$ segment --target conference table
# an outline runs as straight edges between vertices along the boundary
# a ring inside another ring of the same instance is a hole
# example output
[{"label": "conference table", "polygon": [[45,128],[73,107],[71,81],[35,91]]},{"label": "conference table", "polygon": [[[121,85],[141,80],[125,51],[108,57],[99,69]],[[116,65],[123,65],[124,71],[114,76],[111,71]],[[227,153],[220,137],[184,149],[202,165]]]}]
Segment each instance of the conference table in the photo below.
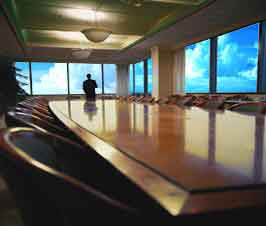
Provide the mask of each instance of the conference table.
[{"label": "conference table", "polygon": [[177,216],[191,214],[198,214],[231,209],[265,206],[266,200],[266,172],[265,117],[261,115],[247,115],[229,111],[210,111],[195,107],[186,108],[170,105],[131,103],[115,100],[99,100],[92,102],[81,100],[49,101],[49,107],[58,118],[87,144],[147,194],[172,216]]}]

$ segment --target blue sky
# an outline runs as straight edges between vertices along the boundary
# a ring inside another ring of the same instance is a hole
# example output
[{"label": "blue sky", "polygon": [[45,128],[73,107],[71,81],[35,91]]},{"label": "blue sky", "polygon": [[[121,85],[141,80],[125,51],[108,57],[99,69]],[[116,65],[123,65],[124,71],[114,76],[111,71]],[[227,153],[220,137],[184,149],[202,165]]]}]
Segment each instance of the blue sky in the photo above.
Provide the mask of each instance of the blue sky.
[{"label": "blue sky", "polygon": [[138,93],[144,93],[144,62],[142,61],[140,62],[135,64],[135,92]]},{"label": "blue sky", "polygon": [[[218,50],[217,73],[217,92],[256,92],[257,67],[258,53],[258,30],[259,28],[258,23],[229,33],[228,33],[218,37]],[[210,41],[206,40],[187,47],[186,48],[186,71],[185,88],[186,92],[209,92],[209,51]]]},{"label": "blue sky", "polygon": [[[67,64],[63,63],[32,63],[33,94],[67,94]],[[101,64],[69,64],[70,90],[70,94],[79,94],[83,93],[82,86],[83,81],[86,79],[86,73],[92,73],[92,79],[96,80],[98,87],[96,90],[97,94],[102,92],[101,69]],[[104,64],[105,93],[116,93],[116,66],[113,64]],[[16,67],[22,69],[21,73],[28,76],[29,74],[29,63],[16,62]],[[30,85],[23,87],[30,94]],[[25,83],[25,80],[29,85],[29,79],[24,80],[22,79]]]}]

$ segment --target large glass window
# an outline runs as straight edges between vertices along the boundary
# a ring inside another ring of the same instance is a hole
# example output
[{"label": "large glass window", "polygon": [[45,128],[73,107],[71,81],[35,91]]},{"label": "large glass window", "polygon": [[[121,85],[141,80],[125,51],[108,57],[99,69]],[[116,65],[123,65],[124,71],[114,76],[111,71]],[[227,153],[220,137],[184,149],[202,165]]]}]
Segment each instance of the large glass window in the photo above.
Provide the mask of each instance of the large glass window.
[{"label": "large glass window", "polygon": [[33,85],[32,83],[33,93],[35,95],[39,95],[46,94],[50,95],[59,94],[67,94],[67,64],[65,63],[32,63],[32,79]]},{"label": "large glass window", "polygon": [[142,61],[140,62],[135,64],[135,93],[144,93],[144,62]]},{"label": "large glass window", "polygon": [[130,78],[129,85],[129,90],[130,94],[133,94],[134,92],[134,80],[133,76],[134,78],[133,70],[133,66],[134,65],[130,64],[129,73]]},{"label": "large glass window", "polygon": [[70,94],[84,94],[83,89],[83,83],[87,78],[86,74],[90,73],[91,75],[91,79],[95,80],[97,84],[98,88],[96,88],[96,93],[98,94],[102,93],[102,78],[101,65],[99,64],[86,64],[70,63],[69,66]]},{"label": "large glass window", "polygon": [[29,63],[27,62],[16,62],[15,67],[21,70],[17,72],[17,73],[21,75],[21,76],[18,75],[16,78],[19,83],[20,87],[25,90],[29,95],[30,93],[30,80]]},{"label": "large glass window", "polygon": [[149,57],[147,61],[148,73],[148,93],[151,94],[152,94],[152,59],[150,58]]},{"label": "large glass window", "polygon": [[185,62],[186,60],[185,67],[185,92],[201,93],[205,93],[209,92],[209,78],[210,56],[210,40],[206,40],[186,47],[185,52]]},{"label": "large glass window", "polygon": [[256,92],[257,71],[258,51],[258,40],[259,24],[255,24],[229,33],[228,33],[218,37],[218,55],[217,68],[218,66],[217,75],[217,92]]},{"label": "large glass window", "polygon": [[116,66],[113,64],[104,64],[104,92],[108,94],[111,94],[116,93],[116,86],[117,82],[116,73]]}]

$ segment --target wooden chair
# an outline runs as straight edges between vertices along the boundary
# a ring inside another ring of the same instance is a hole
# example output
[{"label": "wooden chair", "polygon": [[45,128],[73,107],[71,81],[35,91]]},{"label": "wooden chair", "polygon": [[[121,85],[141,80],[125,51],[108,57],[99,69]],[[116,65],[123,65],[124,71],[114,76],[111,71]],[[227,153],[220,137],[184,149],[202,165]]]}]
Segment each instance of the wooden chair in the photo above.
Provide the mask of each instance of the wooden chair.
[{"label": "wooden chair", "polygon": [[142,100],[143,99],[146,97],[143,95],[140,96],[136,97],[135,102],[140,103]]},{"label": "wooden chair", "polygon": [[42,107],[26,102],[22,102],[18,103],[19,108],[20,107],[27,108],[31,110],[34,109],[44,114],[51,116],[53,116],[52,112],[47,108]]},{"label": "wooden chair", "polygon": [[46,115],[34,109],[31,110],[27,108],[17,107],[15,107],[12,109],[11,110],[18,112],[29,114],[35,115],[36,116],[53,124],[53,123],[57,124],[58,122],[58,120],[53,117],[52,117],[48,115]]},{"label": "wooden chair", "polygon": [[13,192],[15,197],[22,212],[22,216],[27,226],[59,225],[76,226],[86,225],[92,222],[102,225],[107,220],[110,224],[115,223],[127,223],[132,220],[147,218],[154,219],[162,209],[156,209],[157,203],[148,201],[148,207],[145,202],[145,196],[143,192],[131,188],[135,185],[131,183],[104,159],[98,156],[95,151],[82,149],[82,147],[68,140],[53,134],[39,132],[29,128],[12,128],[4,131],[0,136],[0,161],[6,170],[2,171],[11,191]]},{"label": "wooden chair", "polygon": [[175,105],[178,101],[179,100],[183,97],[182,96],[177,94],[175,95],[171,95],[168,97],[169,103],[167,104],[174,104]]},{"label": "wooden chair", "polygon": [[179,101],[175,104],[182,106],[192,106],[194,101],[197,99],[195,96],[191,95],[186,95],[184,96],[178,100]]},{"label": "wooden chair", "polygon": [[254,100],[245,94],[236,94],[238,95],[229,96],[224,99],[227,100],[233,100],[246,101],[250,101]]},{"label": "wooden chair", "polygon": [[39,100],[31,99],[27,99],[22,102],[20,103],[25,103],[30,105],[37,106],[41,108],[43,108],[47,110],[49,110],[48,103],[44,103],[37,101]]},{"label": "wooden chair", "polygon": [[152,103],[154,99],[154,97],[150,96],[146,96],[142,99],[141,100],[140,102],[143,103]]},{"label": "wooden chair", "polygon": [[56,124],[52,123],[37,116],[32,114],[25,113],[13,111],[8,111],[6,115],[6,123],[8,127],[31,127],[43,132],[47,132],[54,133],[73,140],[78,143],[84,145],[84,142],[77,136],[65,127],[62,127]]},{"label": "wooden chair", "polygon": [[216,96],[210,96],[207,100],[203,99],[201,103],[196,104],[195,106],[208,109],[222,109],[224,108],[224,104],[225,100],[224,96],[214,95]]},{"label": "wooden chair", "polygon": [[242,112],[252,113],[256,113],[265,114],[266,112],[266,103],[262,102],[245,102],[243,103],[235,104],[231,106],[228,108],[226,109],[228,110]]},{"label": "wooden chair", "polygon": [[134,102],[136,98],[136,96],[130,96],[127,101],[130,102]]},{"label": "wooden chair", "polygon": [[159,98],[155,100],[155,104],[156,103],[160,105],[167,104],[169,103],[168,97],[164,97],[166,98]]},{"label": "wooden chair", "polygon": [[134,218],[137,217],[137,210],[100,192],[88,184],[81,181],[76,176],[79,170],[82,171],[82,169],[71,168],[71,159],[64,159],[66,149],[70,150],[71,147],[79,150],[75,145],[69,142],[61,142],[53,136],[46,136],[37,132],[27,129],[13,129],[15,128],[6,131],[2,134],[0,144],[2,165],[5,165],[4,177],[17,202],[22,213],[22,217],[26,226],[37,226],[58,225],[63,226],[86,225],[91,222],[104,223],[107,218],[110,223],[124,222],[130,217]]}]

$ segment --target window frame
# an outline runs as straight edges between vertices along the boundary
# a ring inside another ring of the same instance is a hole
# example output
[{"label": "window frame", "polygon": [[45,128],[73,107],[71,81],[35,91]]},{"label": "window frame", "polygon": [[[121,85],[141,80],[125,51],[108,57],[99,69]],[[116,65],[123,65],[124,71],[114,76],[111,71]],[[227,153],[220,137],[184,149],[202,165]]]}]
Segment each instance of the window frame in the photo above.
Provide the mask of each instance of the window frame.
[{"label": "window frame", "polygon": [[[150,56],[148,57],[143,60],[130,64],[129,66],[132,65],[133,77],[133,90],[132,95],[151,95],[148,91],[148,59],[151,58]],[[143,80],[144,88],[144,92],[140,93],[136,93],[135,86],[136,86],[135,81],[136,81],[135,76],[135,65],[139,63],[140,63],[143,62],[143,67],[144,73]]]},{"label": "window frame", "polygon": [[[265,68],[266,62],[266,58],[265,56],[262,63],[262,53],[266,51],[266,20],[261,20],[259,21],[250,23],[237,28],[232,29],[225,32],[218,33],[216,36],[208,37],[210,38],[200,39],[199,41],[190,43],[184,46],[184,48],[191,45],[210,39],[210,64],[209,62],[210,68],[210,79],[209,92],[203,93],[191,92],[187,92],[187,94],[244,94],[242,93],[249,94],[266,94],[266,84],[261,86],[260,81],[265,81],[265,84],[266,82],[266,74],[261,73],[263,72],[262,68]],[[217,92],[217,73],[218,51],[218,37],[222,35],[236,31],[250,26],[258,23],[259,27],[259,33],[258,38],[259,48],[257,64],[257,69],[258,67],[257,73],[256,88],[256,92]],[[264,45],[261,44],[264,40]],[[264,26],[264,28],[261,27]]]}]

